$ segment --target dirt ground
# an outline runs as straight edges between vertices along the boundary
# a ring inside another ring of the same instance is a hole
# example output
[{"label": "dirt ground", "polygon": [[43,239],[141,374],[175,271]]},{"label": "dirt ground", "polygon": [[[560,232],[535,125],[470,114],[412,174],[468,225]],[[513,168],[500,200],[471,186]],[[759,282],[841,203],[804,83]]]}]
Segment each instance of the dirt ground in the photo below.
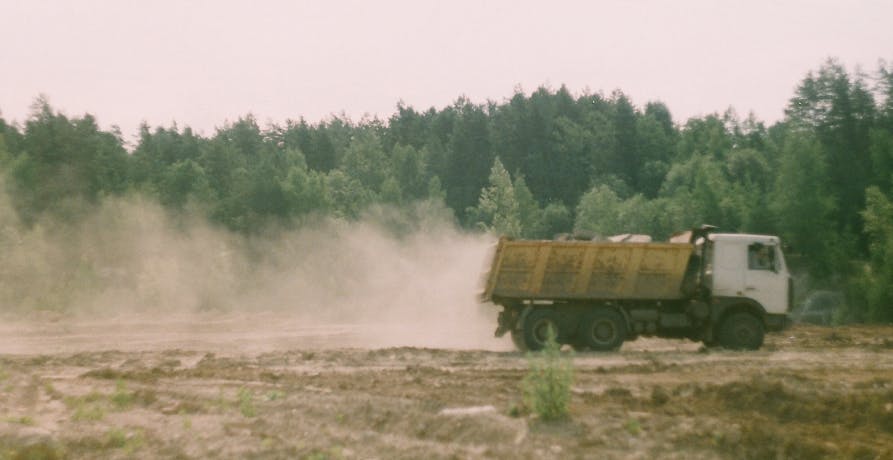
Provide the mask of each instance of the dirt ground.
[{"label": "dirt ground", "polygon": [[800,327],[768,336],[765,348],[757,352],[731,352],[704,348],[686,341],[642,339],[626,344],[619,353],[567,353],[576,368],[569,420],[543,423],[525,410],[519,385],[530,364],[524,355],[510,350],[507,339],[485,341],[465,350],[462,343],[439,342],[441,348],[425,348],[416,342],[402,343],[394,326],[352,325],[303,326],[300,321],[275,316],[229,316],[200,319],[72,321],[50,316],[22,322],[3,321],[0,334],[0,459],[37,458],[412,458],[704,458],[893,458],[893,327]]}]

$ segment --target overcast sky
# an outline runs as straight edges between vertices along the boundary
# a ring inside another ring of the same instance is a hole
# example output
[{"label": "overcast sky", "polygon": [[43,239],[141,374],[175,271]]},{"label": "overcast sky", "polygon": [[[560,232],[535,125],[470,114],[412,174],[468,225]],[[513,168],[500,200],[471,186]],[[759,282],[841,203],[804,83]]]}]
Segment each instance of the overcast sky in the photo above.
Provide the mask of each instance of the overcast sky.
[{"label": "overcast sky", "polygon": [[119,125],[130,141],[140,122],[167,126],[173,121],[211,135],[215,127],[250,112],[262,122],[304,117],[312,122],[343,111],[356,120],[367,114],[388,118],[400,100],[418,109],[443,108],[462,94],[477,102],[506,100],[519,85],[528,94],[542,84],[557,89],[563,83],[574,93],[623,90],[639,108],[652,99],[667,103],[677,121],[734,107],[743,117],[751,111],[767,122],[777,121],[799,80],[829,57],[836,57],[851,70],[858,66],[873,74],[880,58],[893,62],[893,0],[801,1],[640,0],[610,1],[288,1],[160,0],[148,1],[0,0],[0,112],[5,119],[24,121],[37,94],[46,94],[54,107],[74,116],[92,112],[103,126]]}]

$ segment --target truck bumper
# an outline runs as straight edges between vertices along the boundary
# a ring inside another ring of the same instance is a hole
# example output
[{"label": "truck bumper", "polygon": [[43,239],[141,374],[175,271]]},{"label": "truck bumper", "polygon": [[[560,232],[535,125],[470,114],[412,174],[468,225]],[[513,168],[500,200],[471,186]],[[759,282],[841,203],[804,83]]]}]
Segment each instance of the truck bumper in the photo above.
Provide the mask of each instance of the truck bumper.
[{"label": "truck bumper", "polygon": [[792,326],[793,322],[788,315],[784,314],[766,314],[765,317],[765,325],[769,331],[781,331],[789,328]]}]

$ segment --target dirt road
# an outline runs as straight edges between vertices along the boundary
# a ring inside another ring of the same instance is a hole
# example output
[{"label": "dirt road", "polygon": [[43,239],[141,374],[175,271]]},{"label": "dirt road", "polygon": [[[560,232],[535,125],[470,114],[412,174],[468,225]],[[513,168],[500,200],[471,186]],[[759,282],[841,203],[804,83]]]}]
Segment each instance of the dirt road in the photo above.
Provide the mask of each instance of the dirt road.
[{"label": "dirt road", "polygon": [[0,345],[0,458],[429,458],[893,458],[893,327],[799,327],[769,337],[763,350],[753,353],[706,350],[691,342],[642,339],[625,345],[618,354],[573,354],[575,376],[569,421],[542,423],[524,410],[519,385],[529,363],[523,355],[509,350],[508,341],[485,338],[464,350],[462,340],[439,337],[436,348],[424,348],[391,325],[331,325],[310,327],[287,319],[231,316],[201,320],[70,322],[57,318],[2,323]]}]

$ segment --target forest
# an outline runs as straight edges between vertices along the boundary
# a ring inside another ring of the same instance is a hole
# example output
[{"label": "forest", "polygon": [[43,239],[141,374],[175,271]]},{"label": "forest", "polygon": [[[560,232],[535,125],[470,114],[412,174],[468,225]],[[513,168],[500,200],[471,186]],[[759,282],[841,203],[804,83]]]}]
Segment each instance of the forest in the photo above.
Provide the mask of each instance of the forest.
[{"label": "forest", "polygon": [[641,232],[663,240],[676,231],[710,223],[723,231],[776,234],[784,238],[791,266],[798,272],[798,292],[819,288],[845,291],[849,307],[836,318],[841,322],[893,322],[893,67],[881,62],[873,72],[850,71],[832,58],[795,83],[782,120],[768,125],[751,115],[743,118],[733,110],[677,121],[664,103],[653,101],[638,105],[624,92],[574,94],[566,88],[541,87],[528,94],[518,89],[509,99],[479,103],[460,96],[451,106],[418,110],[400,101],[389,119],[334,116],[313,123],[302,118],[263,125],[251,114],[225,124],[207,137],[187,127],[142,125],[136,141],[128,143],[118,129],[102,130],[92,114],[72,117],[54,109],[46,98],[37,97],[29,118],[18,124],[0,118],[0,172],[16,219],[4,217],[0,246],[11,244],[8,228],[73,225],[110,197],[139,196],[157,203],[173,216],[198,216],[243,237],[298,228],[323,218],[357,221],[370,209],[383,206],[410,213],[421,203],[450,213],[455,224],[469,231],[529,238],[552,238],[554,234],[577,232],[599,235]]}]

